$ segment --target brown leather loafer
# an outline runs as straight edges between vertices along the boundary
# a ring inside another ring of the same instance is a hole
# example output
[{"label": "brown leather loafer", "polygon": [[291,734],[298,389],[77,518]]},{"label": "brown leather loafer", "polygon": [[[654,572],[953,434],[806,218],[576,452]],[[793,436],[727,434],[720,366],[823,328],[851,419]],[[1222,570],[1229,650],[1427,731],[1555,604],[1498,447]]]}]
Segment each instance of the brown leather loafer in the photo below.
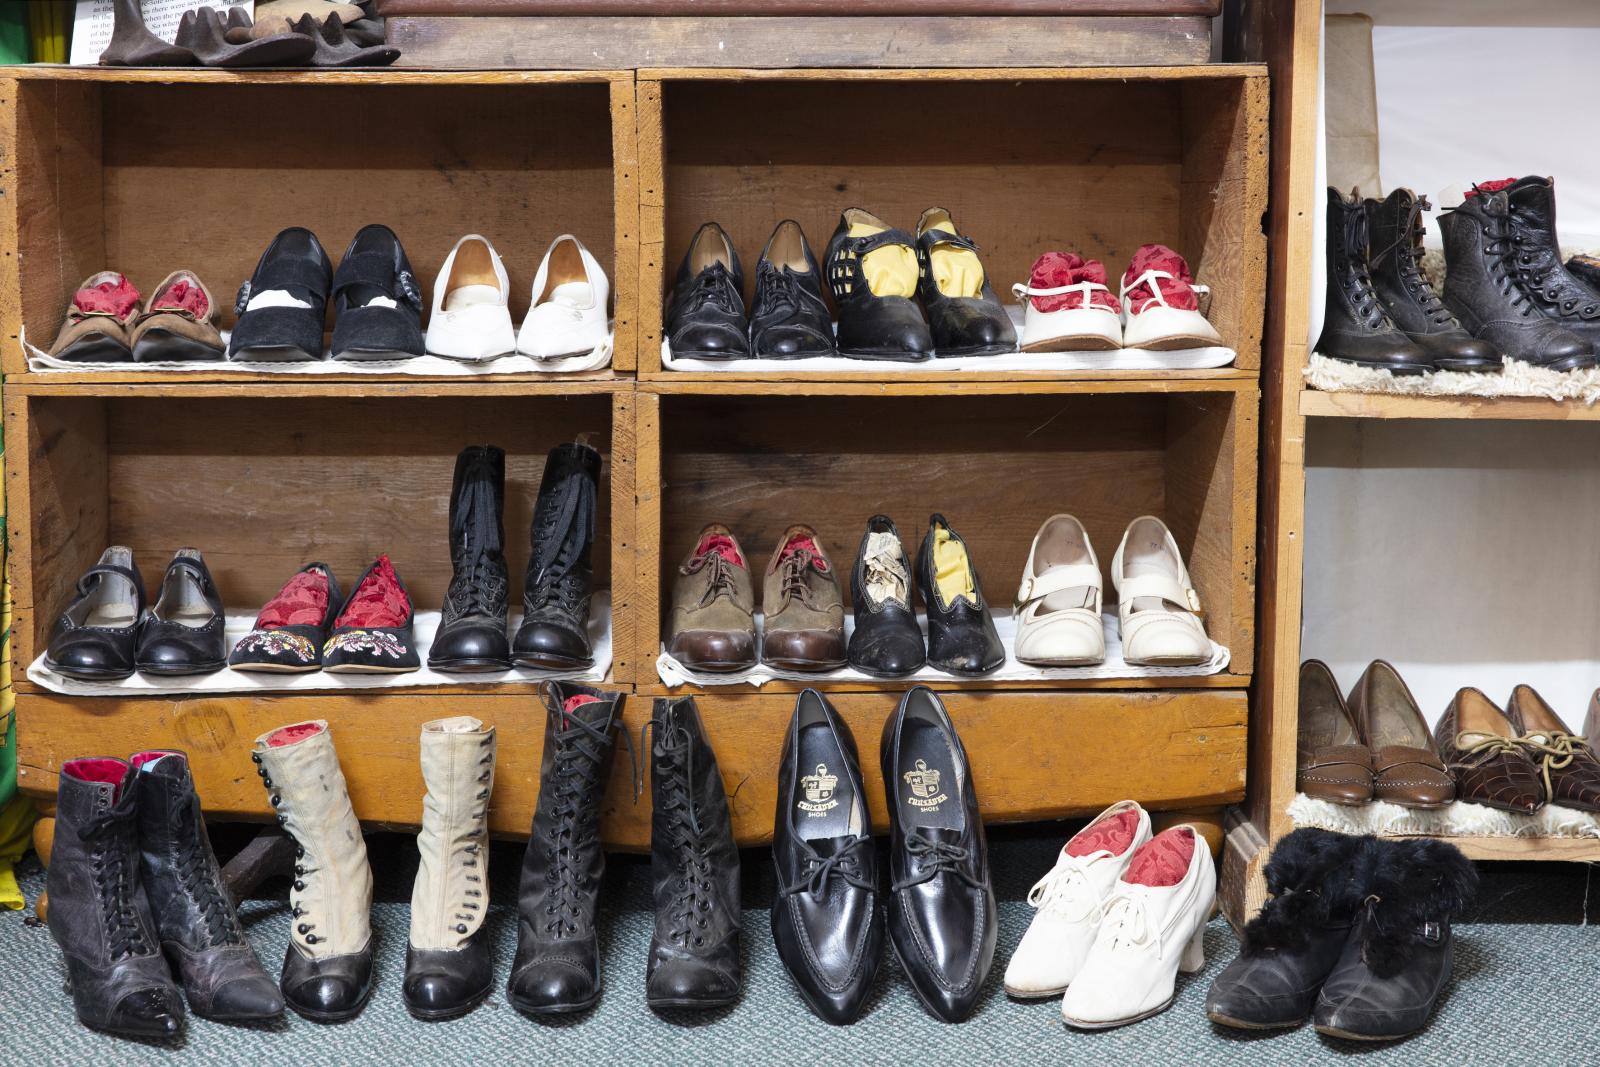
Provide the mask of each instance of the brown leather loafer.
[{"label": "brown leather loafer", "polygon": [[1438,751],[1456,778],[1458,799],[1520,814],[1533,814],[1546,800],[1538,768],[1518,739],[1520,733],[1503,711],[1476,688],[1463,688],[1456,694],[1436,729]]},{"label": "brown leather loafer", "polygon": [[733,534],[719,523],[705,526],[696,540],[696,546],[679,569],[668,620],[666,646],[667,653],[691,670],[730,672],[753,666],[756,661],[756,636],[753,587],[746,557]]},{"label": "brown leather loafer", "polygon": [[1330,669],[1321,660],[1306,660],[1301,667],[1299,677],[1299,703],[1297,789],[1308,796],[1340,804],[1357,805],[1369,802],[1374,797],[1370,750],[1361,742],[1358,730]]},{"label": "brown leather loafer", "polygon": [[1439,808],[1456,799],[1456,784],[1433,746],[1433,740],[1412,694],[1393,666],[1383,660],[1374,660],[1364,672],[1348,696],[1348,707],[1362,737],[1372,754],[1375,799],[1413,808]]},{"label": "brown leather loafer", "polygon": [[846,661],[842,598],[834,568],[815,531],[807,525],[793,525],[781,537],[766,569],[763,593],[764,630],[762,641],[762,661],[777,667],[799,671],[825,671],[843,667]]},{"label": "brown leather loafer", "polygon": [[[1587,812],[1600,812],[1600,764],[1586,735],[1575,735],[1531,686],[1519,685],[1513,690],[1507,709],[1507,717],[1520,736],[1519,741],[1540,770],[1546,802]],[[1595,717],[1597,704],[1591,699],[1590,719]]]}]

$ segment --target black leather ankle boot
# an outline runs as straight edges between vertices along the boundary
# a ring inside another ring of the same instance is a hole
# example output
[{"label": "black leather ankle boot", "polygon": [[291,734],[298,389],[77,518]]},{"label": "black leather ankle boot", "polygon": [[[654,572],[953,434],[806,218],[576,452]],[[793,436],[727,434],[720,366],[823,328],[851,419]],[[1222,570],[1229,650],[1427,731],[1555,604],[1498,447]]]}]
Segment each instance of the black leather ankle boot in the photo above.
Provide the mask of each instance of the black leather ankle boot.
[{"label": "black leather ankle boot", "polygon": [[1327,281],[1324,326],[1314,351],[1330,358],[1399,374],[1416,374],[1431,370],[1433,366],[1423,349],[1403,333],[1385,311],[1368,270],[1369,244],[1368,217],[1359,197],[1352,194],[1348,199],[1331,186],[1328,190],[1327,243]]},{"label": "black leather ankle boot", "polygon": [[1586,368],[1595,365],[1594,345],[1540,312],[1518,272],[1517,251],[1506,192],[1477,190],[1454,209],[1442,213],[1437,220],[1443,236],[1447,269],[1443,297],[1445,303],[1472,335],[1493,344],[1509,358],[1560,371]]},{"label": "black leather ankle boot", "polygon": [[557,681],[544,689],[547,714],[540,772],[540,792],[522,870],[518,902],[518,944],[506,996],[515,1008],[530,1015],[558,1015],[586,1011],[599,1002],[601,983],[596,921],[599,888],[606,862],[599,838],[599,817],[613,737],[622,727],[623,694]]},{"label": "black leather ankle boot", "polygon": [[127,764],[116,758],[87,758],[66,761],[60,771],[53,850],[47,873],[48,928],[62,951],[77,1016],[87,1026],[122,1035],[153,1038],[175,1037],[181,1027],[183,1009],[158,940],[140,874],[137,838],[137,797]]},{"label": "black leather ankle boot", "polygon": [[1403,188],[1394,190],[1385,200],[1368,199],[1363,202],[1369,226],[1370,272],[1373,287],[1394,324],[1424,351],[1433,365],[1442,370],[1465,372],[1499,372],[1503,366],[1500,354],[1492,345],[1469,335],[1442,301],[1421,268],[1423,225],[1420,213],[1429,206],[1426,200]]},{"label": "black leather ankle boot", "polygon": [[652,1009],[709,1009],[733,1004],[743,991],[740,940],[739,855],[734,841],[724,784],[692,697],[656,699],[652,721],[651,778],[653,809],[651,847],[656,926],[651,942],[646,985],[647,1002]]},{"label": "black leather ankle boot", "polygon": [[191,1011],[198,1016],[223,1021],[264,1021],[283,1015],[285,1005],[276,982],[267,974],[248,943],[212,851],[186,755],[181,752],[156,751],[137,754],[132,761],[138,809],[141,875],[162,947],[175,966]]},{"label": "black leather ankle boot", "polygon": [[1556,206],[1552,178],[1529,176],[1519,179],[1505,188],[1513,241],[1516,251],[1515,265],[1523,288],[1546,317],[1600,348],[1600,289],[1568,269],[1561,258],[1556,222]]},{"label": "black leather ankle boot", "polygon": [[452,672],[506,671],[511,665],[506,628],[509,579],[504,553],[503,515],[505,492],[505,452],[500,448],[484,445],[467,447],[458,456],[451,495],[449,524],[452,576],[443,605],[440,623],[428,655],[430,669]]},{"label": "black leather ankle boot", "polygon": [[593,578],[591,556],[596,524],[601,456],[596,450],[580,443],[557,446],[547,458],[531,525],[531,550],[525,582],[523,619],[513,642],[512,654],[518,665],[543,669],[565,670],[589,667],[594,660],[587,629]]}]

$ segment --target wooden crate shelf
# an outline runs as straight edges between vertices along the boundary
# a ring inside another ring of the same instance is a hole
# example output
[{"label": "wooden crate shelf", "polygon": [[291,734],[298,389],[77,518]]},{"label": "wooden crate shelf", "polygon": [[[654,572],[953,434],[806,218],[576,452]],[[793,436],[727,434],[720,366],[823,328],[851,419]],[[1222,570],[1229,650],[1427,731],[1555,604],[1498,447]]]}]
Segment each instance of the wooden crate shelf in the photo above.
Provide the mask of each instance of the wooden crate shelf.
[{"label": "wooden crate shelf", "polygon": [[1537,397],[1416,396],[1306,390],[1300,394],[1299,409],[1302,417],[1333,417],[1379,419],[1528,420],[1541,421],[1600,421],[1600,407],[1573,400],[1560,401]]}]

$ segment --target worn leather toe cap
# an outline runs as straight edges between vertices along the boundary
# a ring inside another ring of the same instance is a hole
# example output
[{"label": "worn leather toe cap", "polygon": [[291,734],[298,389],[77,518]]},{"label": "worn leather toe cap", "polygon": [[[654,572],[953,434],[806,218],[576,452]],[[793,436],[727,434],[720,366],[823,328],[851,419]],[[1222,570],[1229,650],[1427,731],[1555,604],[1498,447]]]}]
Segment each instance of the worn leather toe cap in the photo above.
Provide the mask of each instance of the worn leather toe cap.
[{"label": "worn leather toe cap", "polygon": [[215,1017],[233,1020],[258,1019],[271,1019],[282,1015],[285,1010],[284,999],[276,983],[264,974],[233,979],[220,987],[213,994],[209,1014]]},{"label": "worn leather toe cap", "polygon": [[519,628],[513,643],[513,654],[517,657],[585,664],[591,661],[593,655],[586,635],[576,629],[547,622],[531,621],[525,623]]},{"label": "worn leather toe cap", "polygon": [[669,641],[667,651],[675,659],[692,668],[712,670],[737,670],[754,664],[756,657],[754,634],[745,631],[685,630],[674,635]]},{"label": "worn leather toe cap", "polygon": [[762,657],[764,661],[779,665],[790,665],[804,669],[814,667],[823,668],[840,666],[846,661],[846,649],[842,630],[822,629],[770,630],[763,636]]},{"label": "worn leather toe cap", "polygon": [[508,995],[518,1007],[528,1010],[570,1010],[590,1004],[596,996],[595,984],[591,976],[580,968],[559,960],[542,960],[514,974],[508,984]]},{"label": "worn leather toe cap", "polygon": [[283,989],[288,1004],[296,1009],[327,1014],[349,1011],[361,1003],[363,991],[357,982],[344,975],[320,975],[308,979],[298,985]]},{"label": "worn leather toe cap", "polygon": [[720,967],[708,961],[691,957],[677,957],[662,961],[650,974],[647,980],[647,999],[652,1006],[672,1007],[691,1006],[698,1003],[713,1005],[724,1004],[739,994],[739,984]]},{"label": "worn leather toe cap", "polygon": [[131,674],[134,668],[124,649],[104,638],[87,635],[74,639],[66,639],[52,645],[47,652],[47,665],[62,674],[71,675],[78,673],[100,677]]},{"label": "worn leather toe cap", "polygon": [[749,356],[748,339],[743,331],[724,323],[690,323],[682,326],[672,335],[670,343],[673,352],[693,358],[735,358]]},{"label": "worn leather toe cap", "polygon": [[458,624],[439,630],[429,650],[428,659],[430,666],[447,667],[453,661],[484,661],[502,663],[509,667],[509,646],[503,622],[487,621],[479,623]]},{"label": "worn leather toe cap", "polygon": [[132,1035],[159,1038],[175,1037],[181,1029],[183,1012],[175,997],[168,991],[147,989],[128,994],[112,1008],[106,1020],[106,1029]]}]

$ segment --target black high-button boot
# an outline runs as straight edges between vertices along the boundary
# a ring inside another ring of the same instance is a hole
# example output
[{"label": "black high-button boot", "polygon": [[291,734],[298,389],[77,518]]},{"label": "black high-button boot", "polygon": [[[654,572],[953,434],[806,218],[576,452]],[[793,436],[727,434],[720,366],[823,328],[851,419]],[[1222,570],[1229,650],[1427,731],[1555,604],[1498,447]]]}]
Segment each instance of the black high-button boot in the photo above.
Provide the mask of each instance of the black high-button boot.
[{"label": "black high-button boot", "polygon": [[596,526],[601,455],[594,449],[582,444],[566,444],[553,448],[546,461],[531,526],[531,551],[525,580],[523,620],[513,640],[512,654],[517,665],[542,669],[563,670],[585,668],[593,664],[593,654],[587,628],[593,578],[591,552]]},{"label": "black high-button boot", "polygon": [[176,968],[191,1010],[198,1016],[223,1021],[262,1021],[280,1017],[286,1008],[276,982],[266,973],[245,937],[210,844],[186,754],[167,750],[136,754],[132,759],[138,811],[141,873],[162,947]]},{"label": "black high-button boot", "polygon": [[1330,358],[1398,374],[1420,374],[1434,368],[1424,349],[1400,330],[1385,311],[1369,272],[1369,218],[1360,198],[1353,194],[1348,199],[1331,186],[1328,190],[1327,223],[1327,279],[1324,326],[1314,351]]},{"label": "black high-button boot", "polygon": [[140,874],[136,794],[127,764],[119,759],[100,757],[69,760],[61,766],[52,854],[47,873],[48,928],[62,951],[77,1017],[87,1026],[121,1035],[150,1038],[169,1038],[180,1032],[183,1008],[158,940]]},{"label": "black high-button boot", "polygon": [[517,1009],[533,1016],[583,1012],[597,1004],[602,990],[595,919],[605,860],[599,837],[599,817],[614,734],[622,729],[623,694],[565,682],[552,682],[544,689],[547,714],[540,772],[540,791],[523,865],[518,902],[518,944],[506,996]]},{"label": "black high-button boot", "polygon": [[726,795],[718,766],[692,697],[656,699],[652,721],[651,779],[653,807],[651,847],[656,926],[651,942],[646,985],[647,1002],[652,1009],[709,1009],[733,1004],[743,991],[740,943],[739,855],[734,841]]},{"label": "black high-button boot", "polygon": [[1600,288],[1571,270],[1562,262],[1556,224],[1556,209],[1553,178],[1529,176],[1519,179],[1505,188],[1513,241],[1516,251],[1515,266],[1522,284],[1544,315],[1580,337],[1600,347]]},{"label": "black high-button boot", "polygon": [[467,446],[457,457],[449,513],[449,536],[453,571],[436,633],[427,658],[431,669],[452,672],[506,671],[511,665],[506,628],[509,579],[504,553],[503,515],[505,494],[505,452],[496,446]]}]

